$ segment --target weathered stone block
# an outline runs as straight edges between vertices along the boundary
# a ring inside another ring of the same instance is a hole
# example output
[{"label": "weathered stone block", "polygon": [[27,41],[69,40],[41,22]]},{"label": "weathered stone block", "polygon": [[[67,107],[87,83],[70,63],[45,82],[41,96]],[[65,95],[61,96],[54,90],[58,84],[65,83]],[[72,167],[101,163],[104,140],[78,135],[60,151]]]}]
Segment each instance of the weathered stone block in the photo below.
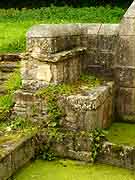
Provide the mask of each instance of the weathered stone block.
[{"label": "weathered stone block", "polygon": [[117,85],[121,86],[119,87],[124,87],[131,88],[135,87],[135,67],[131,66],[118,66],[120,67],[116,67],[115,70],[115,77]]},{"label": "weathered stone block", "polygon": [[104,128],[108,127],[111,123],[113,111],[113,88],[114,88],[110,82],[110,85],[106,86],[101,86],[97,88],[96,88],[92,91],[87,92],[85,95],[77,94],[79,95],[74,95],[66,97],[62,96],[59,101],[59,105],[62,109],[64,111],[65,117],[64,119],[61,119],[61,126],[66,129],[68,129],[74,131],[82,130],[83,131],[89,131],[96,128]]},{"label": "weathered stone block", "polygon": [[[76,48],[69,51],[65,51],[58,53],[55,54],[48,57],[43,56],[40,54],[41,55],[36,58],[37,57],[32,57],[28,60],[30,61],[26,60],[22,61],[22,65],[21,72],[24,82],[23,80],[23,85],[24,87],[24,83],[29,83],[30,80],[36,83],[37,82],[40,84],[44,86],[47,84],[51,83],[56,84],[64,82],[73,82],[79,79],[81,72],[81,59],[86,50],[86,48]],[[35,87],[32,88],[36,89]],[[33,56],[32,53],[31,56]]]},{"label": "weathered stone block", "polygon": [[[134,17],[124,17],[121,22],[120,27],[120,33],[119,31],[120,36],[135,36],[135,18],[134,20],[135,17],[134,12],[133,15]],[[135,8],[134,6],[134,10],[135,12]]]},{"label": "weathered stone block", "polygon": [[12,176],[18,169],[27,163],[30,159],[34,157],[35,151],[35,143],[36,137],[34,133],[33,135],[25,137],[21,137],[19,140],[19,142],[11,142],[11,144],[10,146],[8,145],[3,146],[4,149],[3,150],[4,152],[2,157],[0,157],[0,180],[6,180]]},{"label": "weathered stone block", "polygon": [[115,51],[115,49],[117,48],[116,44],[117,46],[117,36],[116,35],[114,36],[108,36],[102,35],[98,35],[97,49],[98,48],[100,50],[102,50]]},{"label": "weathered stone block", "polygon": [[126,121],[127,118],[127,121],[135,122],[135,102],[134,104],[135,100],[135,88],[125,88],[120,87],[118,90],[117,95],[116,104],[117,110],[121,119],[122,121],[122,119]]},{"label": "weathered stone block", "polygon": [[120,39],[119,40],[117,54],[115,63],[116,65],[129,66],[135,66],[135,53],[134,49],[135,45],[135,36],[120,36]]},{"label": "weathered stone block", "polygon": [[134,147],[132,147],[121,145],[113,144],[109,142],[104,142],[102,147],[102,151],[98,158],[97,157],[98,162],[112,165],[125,168],[131,169],[135,169],[135,151]]}]

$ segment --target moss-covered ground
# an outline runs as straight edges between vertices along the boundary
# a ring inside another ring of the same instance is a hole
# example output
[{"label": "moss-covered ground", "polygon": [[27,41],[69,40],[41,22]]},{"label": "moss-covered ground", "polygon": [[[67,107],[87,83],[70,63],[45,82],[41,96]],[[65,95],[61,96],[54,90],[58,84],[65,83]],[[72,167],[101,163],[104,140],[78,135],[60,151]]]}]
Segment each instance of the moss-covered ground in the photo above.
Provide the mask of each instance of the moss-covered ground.
[{"label": "moss-covered ground", "polygon": [[131,146],[135,146],[135,124],[121,123],[113,123],[109,130],[108,131],[107,136],[106,136],[109,141],[117,144],[122,144]]},{"label": "moss-covered ground", "polygon": [[13,179],[14,180],[134,180],[135,178],[135,174],[134,172],[123,169],[105,165],[101,165],[97,164],[93,165],[89,164],[84,164],[76,161],[66,160],[61,160],[49,162],[48,161],[36,160],[36,161],[28,165],[19,171]]}]

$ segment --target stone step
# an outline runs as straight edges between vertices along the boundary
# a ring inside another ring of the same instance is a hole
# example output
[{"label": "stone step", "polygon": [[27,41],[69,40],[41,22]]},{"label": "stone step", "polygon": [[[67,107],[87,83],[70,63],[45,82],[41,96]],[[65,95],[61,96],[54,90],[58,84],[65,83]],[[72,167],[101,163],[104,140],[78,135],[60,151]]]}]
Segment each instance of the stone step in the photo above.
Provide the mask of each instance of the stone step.
[{"label": "stone step", "polygon": [[34,139],[36,136],[34,132],[30,134],[31,133],[26,132],[21,134],[21,132],[14,132],[13,134],[9,134],[1,135],[0,133],[0,180],[5,180],[9,178],[20,168],[25,164],[30,161],[30,159],[34,157],[35,149],[35,139]]},{"label": "stone step", "polygon": [[106,137],[107,139],[107,141],[103,143],[103,147],[101,152],[97,160],[98,160],[98,162],[112,165],[120,167],[122,167],[130,169],[135,169],[135,124],[121,123],[114,123],[111,128],[110,128]]},{"label": "stone step", "polygon": [[21,60],[21,54],[17,53],[13,54],[14,53],[10,53],[6,54],[8,53],[4,54],[3,53],[1,54],[0,55],[0,62],[3,61],[11,61],[13,62],[16,61],[14,62],[19,61]]}]

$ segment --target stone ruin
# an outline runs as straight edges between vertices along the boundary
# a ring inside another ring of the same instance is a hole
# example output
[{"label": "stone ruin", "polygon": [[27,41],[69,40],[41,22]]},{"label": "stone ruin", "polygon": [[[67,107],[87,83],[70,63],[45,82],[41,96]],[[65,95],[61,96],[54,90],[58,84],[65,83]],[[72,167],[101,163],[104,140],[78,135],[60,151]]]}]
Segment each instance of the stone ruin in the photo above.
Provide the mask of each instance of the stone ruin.
[{"label": "stone ruin", "polygon": [[[27,32],[27,51],[24,58],[21,61],[21,67],[22,81],[23,85],[21,90],[16,91],[15,96],[15,105],[13,109],[13,116],[20,116],[24,118],[28,118],[34,121],[43,121],[46,117],[46,105],[41,98],[35,96],[34,93],[39,89],[47,86],[51,84],[73,83],[80,78],[81,73],[94,73],[104,77],[108,80],[106,83],[82,94],[79,94],[67,96],[61,96],[58,101],[59,107],[64,110],[65,116],[61,121],[61,127],[74,132],[83,131],[87,132],[96,128],[105,128],[109,127],[114,119],[129,122],[135,122],[135,0],[133,2],[127,11],[119,24],[51,24],[53,25],[43,24],[34,26]],[[35,135],[24,140],[23,143],[15,147],[14,151],[9,152],[8,155],[0,160],[0,172],[4,172],[0,176],[1,180],[6,179],[11,176],[14,172],[34,156],[35,140]],[[74,135],[74,138],[69,137],[65,140],[65,144],[57,144],[53,147],[59,156],[72,158],[86,161],[90,161],[92,142],[85,138],[76,138]],[[113,144],[106,142],[103,147],[104,151],[99,158],[99,161],[123,167],[131,168],[135,168],[135,152],[134,148],[124,147],[120,147],[120,151],[119,153],[123,155],[122,160],[113,148]],[[33,105],[35,106],[38,113],[34,117],[32,113]],[[7,165],[7,160],[11,163]]]},{"label": "stone ruin", "polygon": [[[93,107],[88,110],[95,114],[95,118],[99,117],[99,119],[94,121],[101,121],[101,124],[108,119],[110,121],[112,115],[116,119],[133,122],[135,122],[135,58],[135,49],[134,51],[135,43],[135,1],[134,1],[125,14],[120,24],[54,24],[50,25],[44,24],[34,26],[27,32],[27,54],[21,63],[21,71],[23,79],[23,90],[16,92],[16,104],[14,110],[16,114],[23,114],[30,116],[29,110],[27,111],[32,103],[32,92],[37,89],[48,85],[49,84],[57,84],[61,83],[74,82],[79,79],[81,73],[85,72],[89,73],[93,72],[104,76],[114,82],[110,85],[106,84],[103,88],[95,90],[95,95],[91,96],[69,97],[67,101],[70,106],[80,106],[87,104],[87,107]],[[79,99],[81,99],[82,104],[79,105]],[[88,115],[89,119],[92,115]],[[106,127],[106,125],[98,127]],[[80,112],[79,108],[77,112]],[[72,100],[72,105],[71,104],[71,98]]]}]

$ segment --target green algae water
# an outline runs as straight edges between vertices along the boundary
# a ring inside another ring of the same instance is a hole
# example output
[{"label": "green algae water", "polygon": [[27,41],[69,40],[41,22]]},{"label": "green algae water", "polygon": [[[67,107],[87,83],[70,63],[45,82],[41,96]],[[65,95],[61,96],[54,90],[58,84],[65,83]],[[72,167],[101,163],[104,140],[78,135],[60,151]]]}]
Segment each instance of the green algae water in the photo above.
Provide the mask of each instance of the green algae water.
[{"label": "green algae water", "polygon": [[110,142],[121,145],[121,144],[131,146],[135,146],[135,124],[121,123],[113,123],[109,130],[108,131],[107,138]]},{"label": "green algae water", "polygon": [[125,169],[104,165],[94,164],[96,165],[89,164],[85,164],[81,162],[68,160],[60,160],[48,162],[48,161],[37,160],[29,164],[19,171],[13,179],[14,180],[135,180],[135,173],[131,171]]}]

